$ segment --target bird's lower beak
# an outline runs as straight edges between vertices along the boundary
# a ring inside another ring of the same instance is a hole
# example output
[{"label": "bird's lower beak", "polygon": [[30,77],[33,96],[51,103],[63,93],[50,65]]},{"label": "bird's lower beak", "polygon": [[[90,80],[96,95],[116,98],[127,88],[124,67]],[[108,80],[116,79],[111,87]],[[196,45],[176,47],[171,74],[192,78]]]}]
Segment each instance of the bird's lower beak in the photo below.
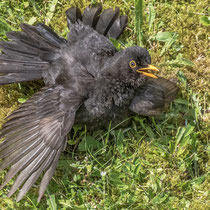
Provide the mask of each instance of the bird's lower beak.
[{"label": "bird's lower beak", "polygon": [[156,78],[158,77],[154,75],[154,74],[146,72],[144,72],[149,70],[153,71],[157,71],[158,72],[159,71],[156,67],[152,65],[148,65],[147,67],[138,69],[137,71],[136,69],[136,72],[141,73],[146,76],[153,77],[151,78]]}]

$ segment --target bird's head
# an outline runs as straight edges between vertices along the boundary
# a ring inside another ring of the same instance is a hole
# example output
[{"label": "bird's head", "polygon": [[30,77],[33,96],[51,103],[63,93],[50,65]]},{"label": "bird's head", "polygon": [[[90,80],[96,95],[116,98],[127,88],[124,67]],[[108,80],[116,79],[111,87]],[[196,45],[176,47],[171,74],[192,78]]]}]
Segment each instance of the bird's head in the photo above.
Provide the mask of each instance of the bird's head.
[{"label": "bird's head", "polygon": [[151,58],[148,51],[144,48],[143,48],[136,46],[135,47],[131,47],[124,50],[124,58],[123,65],[131,71],[143,74],[143,75],[148,76],[153,78],[157,78],[154,74],[147,72],[150,71],[159,71],[156,67],[151,65]]},{"label": "bird's head", "polygon": [[142,75],[149,76],[147,77],[157,78],[157,77],[149,71],[159,71],[156,67],[151,65],[151,58],[148,51],[144,48],[143,48],[136,46],[134,47],[130,47],[116,53],[108,63],[109,67],[109,73],[113,75],[114,76],[120,76],[131,77],[131,75],[135,76]]}]

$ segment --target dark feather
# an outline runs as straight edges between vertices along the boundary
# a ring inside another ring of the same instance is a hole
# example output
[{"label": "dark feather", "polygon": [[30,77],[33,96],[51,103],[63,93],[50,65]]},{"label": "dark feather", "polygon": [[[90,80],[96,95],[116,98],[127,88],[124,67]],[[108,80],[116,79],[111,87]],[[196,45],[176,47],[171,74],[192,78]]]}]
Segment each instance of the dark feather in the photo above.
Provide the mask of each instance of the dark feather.
[{"label": "dark feather", "polygon": [[170,81],[163,78],[159,78],[157,79],[148,79],[148,82],[146,83],[137,90],[136,95],[133,100],[129,108],[134,112],[145,116],[152,116],[160,114],[163,109],[175,98],[177,94],[179,89],[175,83]]},{"label": "dark feather", "polygon": [[60,57],[58,52],[56,50],[60,49],[61,45],[66,43],[66,40],[60,37],[51,29],[43,24],[39,23],[37,26],[30,26],[26,24],[22,24],[21,26],[24,32],[12,32],[8,33],[8,37],[14,41],[10,42],[0,42],[0,47],[2,50],[3,54],[0,54],[0,85],[5,84],[16,83],[24,81],[38,80],[43,78],[43,72],[49,68],[49,62],[56,59]]},{"label": "dark feather", "polygon": [[102,5],[100,4],[101,5],[91,7],[87,7],[84,11],[82,19],[83,23],[90,26],[91,27],[95,28],[96,25],[99,18],[99,16],[102,10]]},{"label": "dark feather", "polygon": [[107,9],[102,12],[102,14],[101,14],[96,26],[96,30],[97,32],[106,36],[107,33],[112,25],[118,17],[119,15],[119,8],[116,8],[114,12],[112,8],[108,9]]},{"label": "dark feather", "polygon": [[[23,197],[45,169],[48,169],[49,176],[45,177],[44,179],[48,184],[53,174],[61,152],[65,148],[66,135],[73,125],[76,111],[81,101],[72,100],[72,105],[69,101],[73,96],[69,95],[68,104],[64,103],[63,96],[65,89],[61,86],[50,88],[44,88],[27,102],[23,106],[23,111],[21,106],[18,111],[10,116],[9,121],[6,123],[1,132],[1,138],[5,138],[5,140],[0,146],[0,158],[4,158],[0,168],[2,170],[10,165],[12,166],[6,177],[4,182],[1,186],[2,189],[9,181],[13,177],[20,173],[17,178],[8,195],[8,196],[12,196],[22,184],[24,184],[17,198],[17,202]],[[15,127],[12,120],[22,122]],[[41,192],[42,197],[45,188],[42,187]],[[51,106],[47,109],[50,101]],[[27,116],[29,111],[30,115]]]},{"label": "dark feather", "polygon": [[119,17],[114,21],[107,34],[107,37],[111,37],[115,39],[118,39],[119,37],[123,32],[127,24],[128,18],[127,16],[121,16]]},{"label": "dark feather", "polygon": [[42,179],[40,186],[39,193],[38,202],[39,202],[44,194],[45,190],[46,190],[47,186],[49,183],[51,179],[54,174],[56,168],[60,155],[63,150],[65,146],[64,144],[64,147],[59,149],[57,152],[57,153],[54,159],[53,158],[53,162],[46,172],[43,178]]},{"label": "dark feather", "polygon": [[72,25],[76,23],[77,20],[81,20],[82,18],[81,12],[79,8],[75,7],[70,7],[72,8],[69,8],[66,12],[68,27],[70,30],[72,26]]},{"label": "dark feather", "polygon": [[[30,177],[31,178],[28,178],[24,185],[21,189],[17,197],[17,202],[20,201],[29,190],[39,177],[43,170],[45,170],[50,165],[54,165],[52,164],[51,164],[56,154],[56,151],[52,151],[41,166],[40,165],[39,169],[34,172]],[[57,166],[57,161],[56,164]],[[39,200],[38,201],[39,203]]]},{"label": "dark feather", "polygon": [[17,150],[9,156],[5,158],[3,162],[1,164],[1,168],[0,166],[1,170],[2,170],[9,166],[9,165],[13,165],[14,164],[24,157],[27,154],[34,149],[38,147],[42,146],[40,141],[40,138],[34,138],[34,141],[30,144],[24,145],[21,149]]},{"label": "dark feather", "polygon": [[3,75],[2,77],[0,74],[0,85],[15,83],[17,83],[25,81],[38,80],[42,79],[42,75],[38,74],[25,74],[17,73],[13,73],[11,74]]},{"label": "dark feather", "polygon": [[30,178],[33,173],[41,167],[43,162],[45,162],[47,157],[49,156],[50,152],[50,148],[46,148],[41,152],[40,152],[38,156],[34,159],[30,163],[26,168],[21,171],[11,189],[8,195],[8,197],[12,196],[21,185],[29,178]]},{"label": "dark feather", "polygon": [[14,164],[12,166],[7,174],[7,176],[4,182],[0,187],[1,190],[10,180],[11,179],[20,171],[26,167],[27,167],[29,163],[30,165],[31,160],[37,157],[40,152],[45,148],[44,144],[41,145],[43,146],[39,146],[39,149],[35,151],[36,150],[33,150],[26,155],[25,156],[25,157],[21,159]]},{"label": "dark feather", "polygon": [[108,37],[111,37],[115,39],[118,39],[120,35],[121,35],[125,28],[127,23],[127,16],[119,16],[119,8],[115,8],[114,12],[112,8],[104,10],[101,14],[102,9],[102,5],[100,4],[98,5],[90,6],[85,9],[83,13],[83,15],[81,15],[81,11],[76,7],[71,8],[66,11],[68,26],[70,30],[74,27],[72,26],[80,21],[77,20],[82,20],[82,24],[88,25],[93,28],[99,33],[104,35]]},{"label": "dark feather", "polygon": [[[38,43],[39,43],[40,48],[48,48],[46,49],[55,48],[60,48],[60,44],[58,44],[58,43],[47,38],[46,39],[46,34],[42,31],[40,25],[36,26],[32,26],[27,24],[21,24],[21,28],[30,38]],[[44,33],[44,37],[43,35]]]},{"label": "dark feather", "polygon": [[49,27],[41,23],[38,23],[36,26],[37,31],[39,31],[40,35],[46,39],[44,40],[48,40],[51,44],[52,45],[56,45],[56,47],[60,48],[61,44],[63,43],[67,43],[66,39],[63,39],[65,38],[59,36]]}]

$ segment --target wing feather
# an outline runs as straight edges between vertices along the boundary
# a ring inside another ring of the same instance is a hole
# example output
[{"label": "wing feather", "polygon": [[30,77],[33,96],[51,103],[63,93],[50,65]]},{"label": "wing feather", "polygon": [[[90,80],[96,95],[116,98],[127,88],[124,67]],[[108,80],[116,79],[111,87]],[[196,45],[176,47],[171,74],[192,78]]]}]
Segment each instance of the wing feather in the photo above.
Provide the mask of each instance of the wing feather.
[{"label": "wing feather", "polygon": [[136,95],[133,100],[129,108],[136,113],[146,116],[152,116],[159,115],[164,108],[175,98],[177,94],[179,89],[175,83],[161,77],[157,79],[148,78],[148,81],[136,91]]},{"label": "wing feather", "polygon": [[5,138],[4,142],[0,146],[0,158],[4,158],[0,166],[0,171],[10,166],[12,166],[7,174],[4,182],[0,187],[2,188],[14,177],[18,175],[8,195],[11,196],[22,186],[22,187],[17,197],[17,202],[25,195],[35,182],[43,171],[46,171],[44,178],[43,176],[44,184],[40,189],[39,200],[43,195],[46,187],[54,173],[60,155],[66,144],[66,136],[73,125],[76,111],[81,104],[80,97],[75,98],[72,90],[66,90],[62,85],[54,87],[44,88],[36,94],[15,112],[8,117],[8,122],[4,125],[0,134],[0,138]]}]

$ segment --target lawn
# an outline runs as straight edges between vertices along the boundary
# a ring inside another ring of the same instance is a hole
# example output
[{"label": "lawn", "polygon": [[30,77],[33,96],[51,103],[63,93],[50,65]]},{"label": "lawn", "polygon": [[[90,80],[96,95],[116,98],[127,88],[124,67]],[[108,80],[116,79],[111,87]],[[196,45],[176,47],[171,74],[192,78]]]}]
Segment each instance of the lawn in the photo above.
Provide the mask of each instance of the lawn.
[{"label": "lawn", "polygon": [[[151,55],[153,64],[162,70],[159,75],[177,80],[180,90],[178,97],[162,115],[157,117],[146,117],[136,116],[132,118],[132,123],[125,128],[110,126],[107,130],[90,132],[85,127],[75,126],[70,134],[66,151],[61,157],[55,174],[41,202],[37,203],[39,180],[29,192],[26,197],[17,204],[14,196],[8,199],[7,194],[14,180],[0,192],[0,209],[110,209],[207,209],[210,205],[208,192],[210,188],[209,179],[209,123],[210,119],[209,98],[209,81],[210,77],[208,40],[209,16],[208,0],[196,0],[192,1],[176,0],[145,0],[142,6],[139,0],[134,1],[126,0],[100,0],[104,8],[119,6],[122,14],[127,14],[129,18],[128,26],[119,41],[112,40],[118,49],[138,44],[147,48]],[[6,40],[6,32],[20,30],[19,24],[23,22],[31,24],[43,22],[51,27],[60,35],[66,37],[68,32],[65,14],[65,10],[77,4],[82,10],[95,0],[88,1],[40,0],[19,0],[15,1],[1,0],[0,5],[0,39]],[[38,91],[43,85],[42,81],[0,86],[0,126],[4,123],[7,116],[34,93]],[[0,183],[1,183],[7,171],[2,171],[0,175]]]}]

